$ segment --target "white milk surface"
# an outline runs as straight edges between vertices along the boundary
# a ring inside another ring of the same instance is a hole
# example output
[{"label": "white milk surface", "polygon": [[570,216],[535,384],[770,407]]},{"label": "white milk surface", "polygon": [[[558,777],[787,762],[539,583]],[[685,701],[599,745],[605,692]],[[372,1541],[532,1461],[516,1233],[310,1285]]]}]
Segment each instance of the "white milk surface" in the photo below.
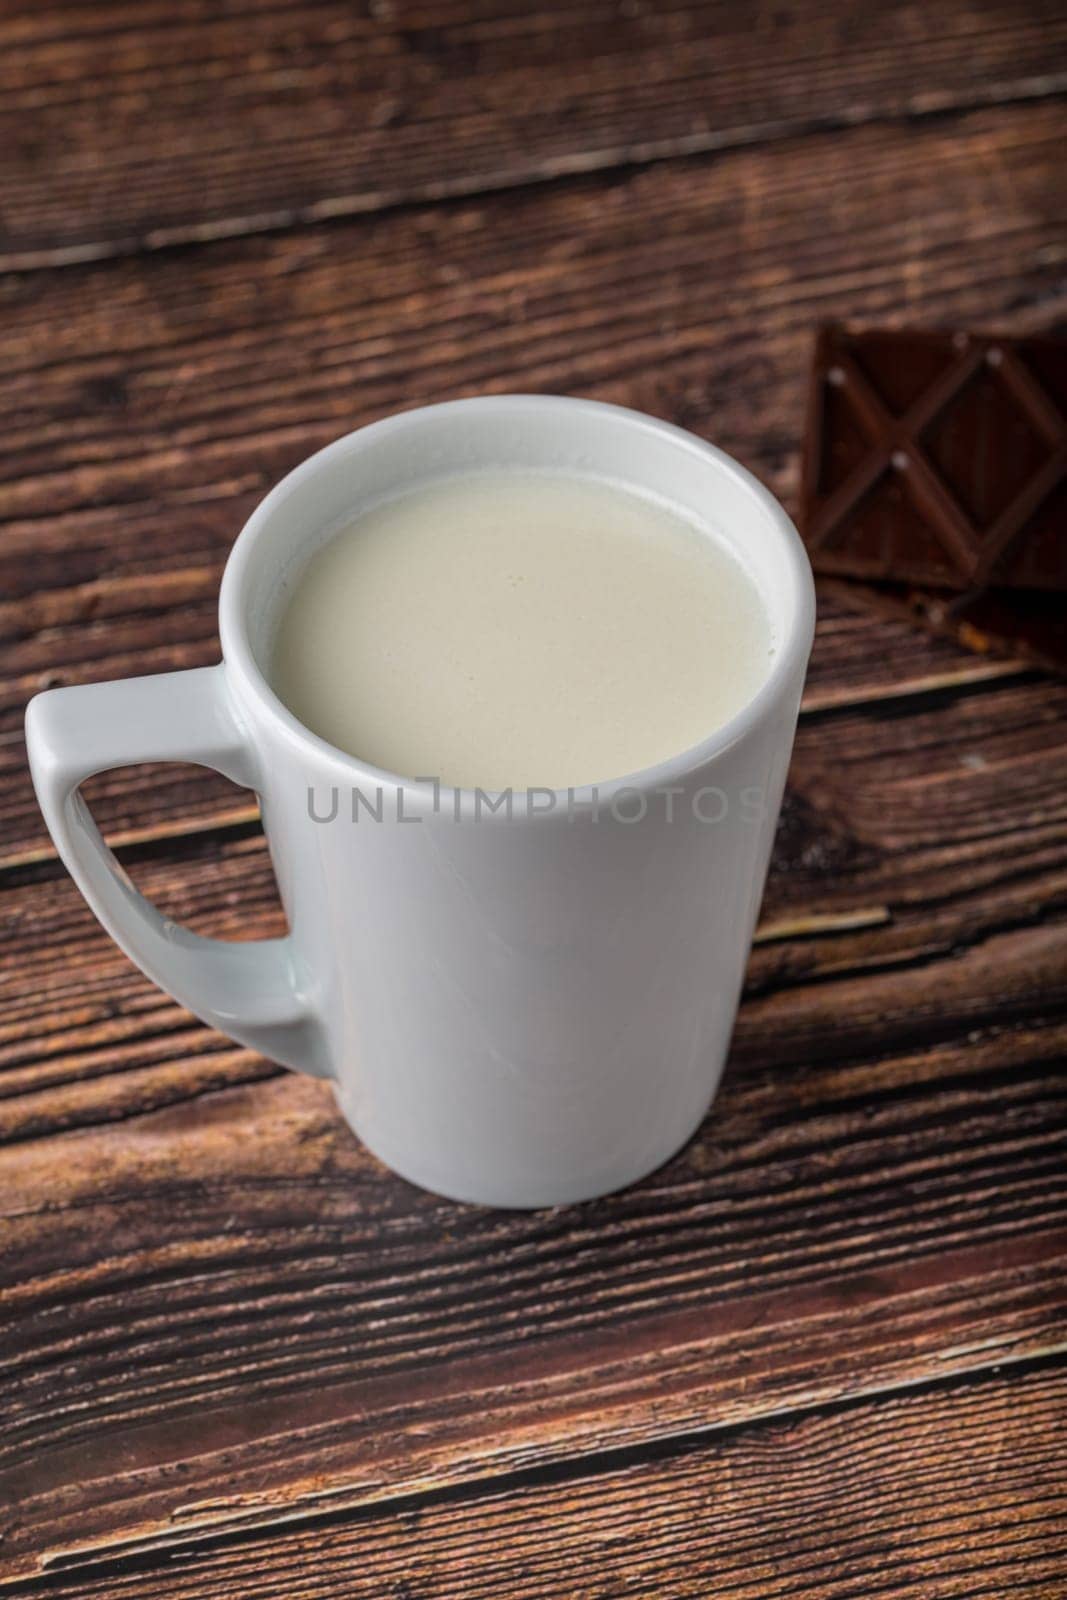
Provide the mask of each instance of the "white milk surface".
[{"label": "white milk surface", "polygon": [[535,786],[558,789],[619,778],[683,751],[712,734],[752,698],[770,671],[774,649],[769,622],[753,580],[716,538],[660,504],[590,478],[497,469],[449,478],[372,509],[328,541],[299,574],[275,636],[270,677],[277,694],[305,725],[335,746],[379,768],[406,777],[437,777],[447,785],[494,790]]}]

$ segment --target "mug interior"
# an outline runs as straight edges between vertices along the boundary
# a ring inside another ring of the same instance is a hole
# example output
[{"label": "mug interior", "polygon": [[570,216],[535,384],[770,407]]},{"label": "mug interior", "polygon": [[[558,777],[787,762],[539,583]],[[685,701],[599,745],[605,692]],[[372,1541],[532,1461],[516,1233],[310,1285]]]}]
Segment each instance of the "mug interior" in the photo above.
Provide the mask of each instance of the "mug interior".
[{"label": "mug interior", "polygon": [[[680,429],[626,409],[595,402],[551,396],[506,396],[460,400],[402,413],[343,437],[298,466],[268,495],[243,529],[224,572],[219,619],[225,657],[274,711],[319,746],[324,742],[297,721],[270,688],[271,652],[280,617],[307,561],[329,538],[373,506],[459,473],[499,468],[566,473],[607,482],[669,506],[725,545],[757,586],[770,624],[775,656],[763,685],[730,722],[709,733],[708,744],[730,742],[783,681],[790,681],[810,648],[814,611],[810,566],[796,531],[780,506],[756,479],[724,453]],[[361,770],[374,770],[335,751]]]}]

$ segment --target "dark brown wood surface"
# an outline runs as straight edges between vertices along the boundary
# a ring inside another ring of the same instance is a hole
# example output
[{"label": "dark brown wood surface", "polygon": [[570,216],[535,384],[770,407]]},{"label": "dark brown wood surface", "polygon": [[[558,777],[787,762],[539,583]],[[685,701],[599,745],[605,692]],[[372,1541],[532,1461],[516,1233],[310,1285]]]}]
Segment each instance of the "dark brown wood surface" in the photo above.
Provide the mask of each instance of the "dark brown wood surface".
[{"label": "dark brown wood surface", "polygon": [[231,0],[226,4],[75,0],[49,7],[3,0],[0,64],[0,168],[4,182],[0,268],[74,262],[333,219],[408,203],[485,192],[675,156],[706,155],[810,130],[1048,97],[1066,86],[1067,14],[1056,4],[943,0],[935,20],[923,4],[715,0],[543,0],[535,7],[509,0]]},{"label": "dark brown wood surface", "polygon": [[[1067,1389],[1062,1372],[1039,1365],[1005,1377],[951,1382],[873,1402],[861,1400],[745,1427],[683,1433],[644,1453],[623,1449],[581,1457],[541,1476],[519,1471],[495,1486],[416,1493],[398,1503],[310,1526],[295,1526],[268,1540],[255,1536],[212,1549],[175,1549],[166,1592],[192,1600],[227,1600],[233,1593],[298,1594],[315,1600],[380,1600],[380,1596],[431,1595],[446,1600],[522,1595],[527,1600],[593,1600],[636,1593],[682,1600],[782,1600],[899,1594],[922,1600],[1058,1594],[1063,1569],[1056,1546],[1067,1508],[1062,1462],[1067,1448]],[[131,1563],[57,1582],[47,1592],[71,1600],[156,1600],[158,1572]]]},{"label": "dark brown wood surface", "polygon": [[[0,782],[0,1595],[369,1597],[1060,1596],[1066,1592],[1067,1110],[1067,687],[1009,659],[980,658],[866,610],[845,584],[822,584],[818,635],[763,915],[722,1094],[696,1139],[657,1175],[591,1206],[517,1215],[453,1206],[392,1178],[347,1133],[326,1090],[214,1035],[150,985],[105,938],[60,867],[32,802],[21,737],[21,709],[35,688],[215,660],[215,596],[226,549],[264,488],[319,443],[398,406],[477,390],[558,389],[618,400],[667,416],[731,448],[792,505],[811,330],[821,317],[1043,331],[1063,321],[1067,235],[1064,165],[1067,11],[1054,4],[847,5],[402,3],[5,4],[0,29]],[[87,788],[133,877],[176,917],[224,937],[260,937],[284,925],[251,796],[186,767],[114,772]]]}]

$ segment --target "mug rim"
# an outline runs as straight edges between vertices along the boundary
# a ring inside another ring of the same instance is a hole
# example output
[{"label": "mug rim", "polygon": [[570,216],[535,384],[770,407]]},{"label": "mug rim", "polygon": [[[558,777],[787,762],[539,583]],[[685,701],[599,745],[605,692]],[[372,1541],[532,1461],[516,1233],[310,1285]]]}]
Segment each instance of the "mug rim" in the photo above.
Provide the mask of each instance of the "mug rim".
[{"label": "mug rim", "polygon": [[[595,414],[609,422],[666,438],[703,458],[734,481],[768,519],[781,545],[788,585],[787,617],[770,672],[753,695],[729,718],[700,741],[652,765],[602,781],[558,789],[534,785],[513,792],[550,795],[577,804],[609,805],[620,792],[648,794],[700,769],[748,735],[774,709],[787,685],[805,668],[814,635],[815,597],[811,566],[796,526],[775,497],[753,474],[722,449],[673,424],[634,409],[607,402],[562,395],[510,393],[467,397],[398,411],[340,436],[302,460],[274,485],[245,522],[226,561],[220,586],[219,625],[224,662],[266,714],[301,744],[350,772],[354,782],[391,787],[414,796],[428,792],[431,783],[373,766],[313,732],[281,700],[256,661],[247,629],[247,591],[262,532],[295,487],[321,470],[329,462],[365,446],[374,434],[423,426],[428,418],[462,410],[569,410]],[[509,791],[441,784],[438,793],[461,797],[461,808],[480,795],[498,795]],[[493,820],[502,814],[490,810],[484,820]],[[541,809],[533,814],[545,818],[554,813]]]}]

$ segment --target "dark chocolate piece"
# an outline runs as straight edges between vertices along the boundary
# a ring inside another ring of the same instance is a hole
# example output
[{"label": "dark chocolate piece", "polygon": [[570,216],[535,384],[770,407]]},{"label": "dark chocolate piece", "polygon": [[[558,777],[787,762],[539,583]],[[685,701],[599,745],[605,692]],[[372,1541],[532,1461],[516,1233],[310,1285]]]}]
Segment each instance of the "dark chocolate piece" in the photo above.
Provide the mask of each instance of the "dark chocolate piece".
[{"label": "dark chocolate piece", "polygon": [[923,332],[854,331],[833,324],[821,330],[817,341],[803,469],[801,527],[816,571],[966,591],[1011,588],[1067,591],[1067,340]]}]

